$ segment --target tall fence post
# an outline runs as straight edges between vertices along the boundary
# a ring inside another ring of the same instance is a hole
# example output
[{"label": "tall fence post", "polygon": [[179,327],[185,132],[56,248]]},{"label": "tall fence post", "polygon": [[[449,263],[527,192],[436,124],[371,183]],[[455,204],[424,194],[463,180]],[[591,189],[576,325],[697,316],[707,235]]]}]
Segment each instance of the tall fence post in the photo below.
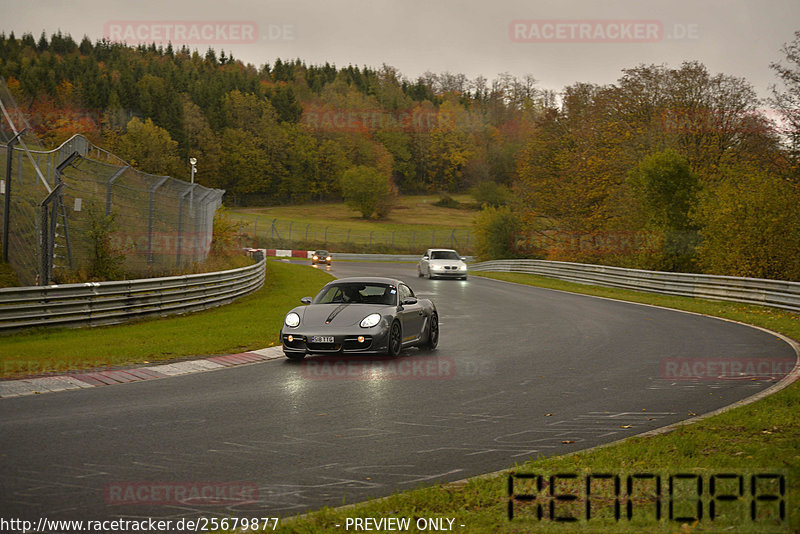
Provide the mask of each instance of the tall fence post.
[{"label": "tall fence post", "polygon": [[150,188],[149,195],[148,222],[148,241],[147,264],[151,265],[153,262],[152,246],[153,242],[153,234],[155,203],[155,191],[168,180],[168,177],[162,177],[154,186]]},{"label": "tall fence post", "polygon": [[67,156],[55,169],[55,186],[51,192],[47,195],[40,205],[41,209],[41,260],[39,284],[43,286],[49,285],[52,278],[54,249],[55,243],[56,227],[58,212],[58,201],[64,184],[61,177],[64,168],[72,164],[73,161],[80,156],[78,152],[74,152]]},{"label": "tall fence post", "polygon": [[[60,194],[64,183],[59,181],[53,189],[45,198],[40,205],[41,211],[41,260],[39,281],[39,285],[44,286],[49,285],[52,275],[53,255],[53,251],[55,232],[55,222],[57,214],[54,208],[58,205],[52,201]],[[52,218],[49,212],[52,208]]]},{"label": "tall fence post", "polygon": [[183,219],[183,206],[187,195],[193,191],[195,185],[191,184],[184,193],[180,194],[179,204],[178,221],[176,250],[176,267],[180,268],[181,264]]},{"label": "tall fence post", "polygon": [[112,190],[113,184],[122,174],[128,167],[122,167],[112,175],[109,179],[107,183],[106,198],[106,204],[105,215],[108,216],[111,214],[112,196]]},{"label": "tall fence post", "polygon": [[19,138],[27,129],[23,129],[10,140],[6,145],[7,149],[6,174],[4,189],[4,196],[3,232],[2,255],[2,261],[8,263],[8,248],[10,216],[11,196],[12,165],[13,157],[13,146],[19,142]]}]

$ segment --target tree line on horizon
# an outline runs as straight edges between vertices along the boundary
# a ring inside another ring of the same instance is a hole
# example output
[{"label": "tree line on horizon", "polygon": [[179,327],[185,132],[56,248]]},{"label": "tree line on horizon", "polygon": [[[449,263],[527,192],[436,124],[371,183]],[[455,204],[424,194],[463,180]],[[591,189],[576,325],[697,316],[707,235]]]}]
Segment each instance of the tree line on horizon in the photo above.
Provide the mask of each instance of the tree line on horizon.
[{"label": "tree line on horizon", "polygon": [[[0,71],[16,100],[26,106],[41,139],[51,147],[79,132],[145,171],[188,179],[188,157],[198,158],[198,183],[228,190],[228,204],[261,205],[342,199],[344,192],[373,183],[388,195],[399,193],[479,191],[486,207],[476,218],[479,252],[482,257],[529,257],[621,265],[631,267],[800,280],[800,173],[799,169],[800,31],[772,66],[778,82],[769,101],[761,101],[747,79],[709,72],[703,64],[689,60],[678,66],[641,65],[624,70],[614,84],[575,83],[557,94],[538,87],[532,75],[520,79],[504,73],[491,81],[449,73],[427,73],[411,81],[387,64],[380,68],[307,64],[299,59],[254,66],[212,49],[203,54],[185,47],[129,45],[84,39],[79,43],[59,32],[49,37],[0,35]],[[383,198],[381,214],[391,208]]]}]

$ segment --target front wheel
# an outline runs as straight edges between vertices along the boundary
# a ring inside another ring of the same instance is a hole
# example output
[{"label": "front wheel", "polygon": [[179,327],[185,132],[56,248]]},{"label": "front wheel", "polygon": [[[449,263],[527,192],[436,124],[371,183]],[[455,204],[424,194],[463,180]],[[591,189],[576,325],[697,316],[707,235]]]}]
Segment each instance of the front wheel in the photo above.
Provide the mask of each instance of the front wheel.
[{"label": "front wheel", "polygon": [[389,336],[387,347],[387,355],[392,358],[396,357],[400,354],[402,346],[402,330],[399,322],[395,320],[390,327]]},{"label": "front wheel", "polygon": [[437,347],[439,338],[439,332],[438,315],[435,313],[433,313],[430,318],[430,322],[429,329],[428,338],[424,346],[425,349],[433,350]]}]

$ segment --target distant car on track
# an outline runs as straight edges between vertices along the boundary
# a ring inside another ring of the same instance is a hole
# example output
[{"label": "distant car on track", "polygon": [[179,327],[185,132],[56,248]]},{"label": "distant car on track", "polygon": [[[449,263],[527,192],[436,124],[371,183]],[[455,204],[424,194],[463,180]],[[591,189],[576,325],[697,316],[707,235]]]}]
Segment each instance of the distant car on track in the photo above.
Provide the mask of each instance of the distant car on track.
[{"label": "distant car on track", "polygon": [[417,267],[418,276],[430,278],[458,278],[466,281],[468,274],[468,269],[464,258],[459,255],[455,250],[449,249],[428,249],[419,261]]},{"label": "distant car on track", "polygon": [[293,360],[301,360],[308,354],[385,354],[391,357],[397,356],[402,349],[413,346],[435,350],[439,337],[439,317],[434,303],[430,300],[417,298],[410,287],[400,280],[376,277],[355,277],[339,279],[326,284],[314,298],[306,297],[300,300],[306,305],[294,308],[285,317],[280,336],[285,356]]},{"label": "distant car on track", "polygon": [[332,259],[330,253],[326,250],[317,250],[313,252],[312,258],[312,265],[323,264],[331,265],[331,261]]}]

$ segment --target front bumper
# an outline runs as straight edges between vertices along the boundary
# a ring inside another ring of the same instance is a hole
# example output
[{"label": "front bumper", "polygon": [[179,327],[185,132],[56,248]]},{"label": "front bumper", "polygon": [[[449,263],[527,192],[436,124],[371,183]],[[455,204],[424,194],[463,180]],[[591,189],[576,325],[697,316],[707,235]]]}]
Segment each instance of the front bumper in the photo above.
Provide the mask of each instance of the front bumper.
[{"label": "front bumper", "polygon": [[460,278],[468,276],[468,270],[436,270],[430,269],[430,278]]},{"label": "front bumper", "polygon": [[[373,354],[386,352],[388,343],[388,327],[382,326],[345,333],[333,334],[322,332],[306,332],[282,330],[280,336],[284,353],[305,354]],[[334,338],[333,343],[311,343],[312,336],[330,336]],[[359,336],[364,336],[364,342],[357,341]]]}]

